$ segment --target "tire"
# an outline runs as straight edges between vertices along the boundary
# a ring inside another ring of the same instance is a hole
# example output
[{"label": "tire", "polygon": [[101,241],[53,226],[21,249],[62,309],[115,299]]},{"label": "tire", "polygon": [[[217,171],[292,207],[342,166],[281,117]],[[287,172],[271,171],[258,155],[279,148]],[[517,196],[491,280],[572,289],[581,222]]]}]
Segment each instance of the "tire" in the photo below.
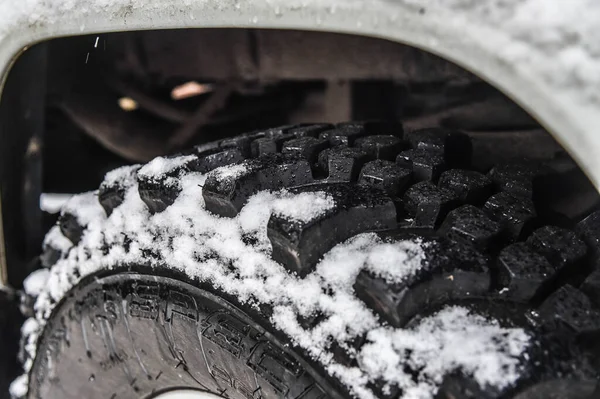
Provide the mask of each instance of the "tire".
[{"label": "tire", "polygon": [[24,345],[26,375],[13,384],[13,392],[35,398],[139,398],[176,388],[194,388],[233,398],[516,398],[561,397],[589,399],[597,395],[600,346],[600,211],[576,223],[544,213],[533,201],[540,180],[551,181],[553,171],[541,163],[525,162],[496,166],[486,174],[470,169],[471,145],[467,135],[435,128],[403,133],[401,124],[371,123],[290,126],[248,134],[195,148],[182,155],[156,159],[146,165],[120,168],[108,174],[98,192],[76,196],[64,207],[58,224],[46,237],[41,263],[52,271],[35,304],[35,317],[26,322]]},{"label": "tire", "polygon": [[[24,319],[18,307],[18,300],[14,292],[7,291],[6,287],[1,287],[0,292],[0,342],[6,343],[13,342],[19,342],[20,333],[19,328]],[[9,387],[13,379],[19,376],[20,370],[18,358],[18,347],[14,345],[4,344],[0,346],[0,398],[5,399],[10,398],[9,391]]]}]

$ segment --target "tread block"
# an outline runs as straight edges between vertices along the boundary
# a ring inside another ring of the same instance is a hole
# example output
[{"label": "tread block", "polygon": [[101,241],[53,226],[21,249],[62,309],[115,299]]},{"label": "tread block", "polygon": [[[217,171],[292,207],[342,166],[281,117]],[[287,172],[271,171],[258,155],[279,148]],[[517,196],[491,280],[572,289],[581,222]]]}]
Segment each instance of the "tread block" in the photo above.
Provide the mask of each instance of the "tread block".
[{"label": "tread block", "polygon": [[594,309],[590,300],[584,293],[570,285],[565,285],[557,290],[544,301],[538,310],[541,320],[545,323],[553,325],[556,324],[562,324],[567,326],[577,333],[594,332],[600,331],[600,312]]},{"label": "tread block", "polygon": [[445,190],[453,192],[461,202],[477,205],[482,203],[492,194],[492,182],[487,176],[475,171],[460,169],[452,169],[442,173],[438,183],[438,187]]},{"label": "tread block", "polygon": [[373,135],[375,136],[370,136],[358,138],[355,143],[354,146],[361,149],[375,159],[394,160],[400,151],[407,148],[407,144],[397,137],[390,135]]},{"label": "tread block", "polygon": [[505,234],[502,227],[499,223],[492,220],[480,209],[470,205],[464,205],[450,212],[440,228],[440,233],[446,236],[450,239],[472,244],[477,248],[484,251],[492,251],[500,248],[505,241]]},{"label": "tread block", "polygon": [[319,153],[329,147],[329,143],[327,141],[308,136],[294,139],[288,141],[283,144],[282,152],[283,154],[298,155],[310,162],[312,164],[316,162]]},{"label": "tread block", "polygon": [[505,226],[514,240],[528,233],[537,215],[533,201],[529,198],[513,194],[509,192],[501,192],[490,197],[484,206],[484,209],[493,219],[498,221]]},{"label": "tread block", "polygon": [[299,125],[283,125],[279,126],[262,130],[257,130],[246,135],[252,139],[250,140],[255,140],[261,138],[276,138],[286,134],[288,130]]},{"label": "tread block", "polygon": [[423,181],[428,180],[433,181],[437,181],[441,173],[447,168],[442,154],[421,149],[411,149],[400,153],[396,159],[396,162],[399,166],[413,170],[413,174],[416,181]]},{"label": "tread block", "polygon": [[497,281],[497,288],[501,288],[505,293],[503,291],[502,297],[517,301],[529,302],[545,288],[547,287],[549,280],[554,274],[556,270],[543,256],[536,252],[526,244],[521,242],[510,245],[501,251],[496,261],[496,268],[495,272]]},{"label": "tread block", "polygon": [[118,186],[119,185],[113,185],[109,186],[101,185],[99,189],[98,195],[98,199],[100,204],[103,208],[108,216],[112,215],[112,211],[120,205],[121,205],[124,200],[126,189]]},{"label": "tread block", "polygon": [[293,193],[310,192],[325,192],[333,198],[335,206],[310,220],[295,220],[284,215],[272,214],[268,223],[268,235],[273,247],[273,259],[283,264],[286,269],[303,277],[312,271],[315,265],[324,253],[339,243],[357,234],[369,231],[388,229],[395,227],[396,221],[396,213],[394,203],[382,191],[354,184],[333,184],[335,185],[310,186],[289,190]]},{"label": "tread block", "polygon": [[106,215],[110,216],[113,210],[123,203],[127,189],[136,181],[137,176],[137,172],[140,168],[139,164],[133,166],[120,168],[110,173],[114,173],[118,172],[118,177],[110,181],[104,180],[100,185],[98,192],[98,201],[105,211]]},{"label": "tread block", "polygon": [[78,244],[81,238],[86,227],[79,224],[77,217],[74,214],[62,212],[59,217],[58,222],[59,227],[62,234],[66,237],[74,244]]},{"label": "tread block", "polygon": [[149,209],[151,213],[159,213],[163,211],[168,207],[175,202],[181,190],[181,188],[177,181],[173,182],[169,181],[145,180],[140,180],[138,188],[140,197]]},{"label": "tread block", "polygon": [[597,309],[600,309],[600,261],[597,261],[595,270],[587,277],[583,283],[580,288],[583,292],[587,294],[591,301],[593,302]]},{"label": "tread block", "polygon": [[221,142],[209,142],[194,146],[191,148],[182,152],[182,155],[197,154],[200,156],[218,151],[221,147]]},{"label": "tread block", "polygon": [[327,174],[329,180],[348,182],[357,180],[359,174],[364,164],[373,158],[360,149],[349,147],[334,147],[322,151],[318,156],[318,167]]},{"label": "tread block", "polygon": [[[394,327],[399,328],[404,326],[414,317],[428,310],[437,308],[451,301],[456,301],[480,298],[487,295],[490,287],[490,275],[486,265],[487,259],[471,247],[458,243],[445,240],[438,240],[429,243],[427,255],[422,264],[422,268],[414,275],[400,282],[391,282],[366,270],[360,272],[354,284],[354,289],[358,297],[372,310]],[[396,266],[402,269],[403,263]]]},{"label": "tread block", "polygon": [[408,291],[408,284],[391,284],[383,278],[378,277],[363,269],[357,277],[353,286],[355,292],[358,298],[383,319],[391,325],[398,328],[404,326],[410,318],[405,309],[401,308],[401,304],[405,295]]},{"label": "tread block", "polygon": [[413,225],[421,227],[433,227],[444,218],[449,211],[457,204],[457,200],[453,193],[439,188],[429,181],[424,181],[414,185],[407,190],[404,196],[404,206],[406,211],[409,215],[414,217]]},{"label": "tread block", "polygon": [[[246,158],[251,156],[251,143],[255,140],[264,137],[266,133],[263,131],[255,132],[222,140],[219,146],[219,150],[232,149],[238,149],[242,154]],[[199,150],[198,153],[199,157],[204,155]],[[278,130],[282,128],[278,128]]]},{"label": "tread block", "polygon": [[405,191],[412,179],[412,171],[408,169],[402,168],[390,161],[376,160],[367,163],[361,170],[359,178],[359,183],[380,189],[384,191],[393,198],[397,197]]},{"label": "tread block", "polygon": [[302,137],[306,137],[308,136],[317,138],[322,132],[333,129],[335,127],[330,124],[306,124],[302,125],[295,125],[289,128],[285,133],[292,135],[297,138]]},{"label": "tread block", "polygon": [[577,224],[576,231],[582,238],[587,244],[594,253],[600,254],[600,211],[596,211],[588,216]]},{"label": "tread block", "polygon": [[340,123],[336,125],[339,128],[359,128],[363,130],[370,135],[392,135],[401,138],[403,137],[404,131],[402,124],[400,122],[380,121],[356,121],[354,122],[348,122]]},{"label": "tread block", "polygon": [[218,167],[224,166],[241,162],[246,159],[246,158],[239,148],[230,148],[199,156],[198,156],[197,160],[187,165],[187,170],[197,172],[206,173]]},{"label": "tread block", "polygon": [[333,127],[332,125],[324,124],[320,124],[318,125],[301,125],[287,126],[281,129],[272,129],[265,132],[265,137],[258,138],[251,142],[251,155],[255,158],[265,154],[281,152],[284,143],[287,141],[303,137],[318,137],[318,134]]},{"label": "tread block", "polygon": [[320,139],[328,141],[332,146],[349,146],[353,145],[356,139],[367,135],[367,133],[363,127],[361,126],[350,125],[346,126],[342,125],[335,128],[336,129],[328,130],[323,132],[319,135]]},{"label": "tread block", "polygon": [[536,230],[527,240],[527,243],[557,268],[562,268],[566,267],[573,268],[578,266],[584,259],[587,253],[587,248],[584,242],[572,231],[562,228],[554,226],[546,226]]},{"label": "tread block", "polygon": [[255,140],[251,143],[251,156],[255,158],[265,154],[274,153],[280,152],[284,142],[296,138],[292,135],[285,134],[274,138],[268,137],[259,138]]},{"label": "tread block", "polygon": [[146,205],[151,213],[159,213],[165,210],[169,206],[175,202],[181,190],[180,177],[186,173],[188,173],[193,169],[202,169],[203,160],[196,158],[192,160],[174,168],[163,174],[156,176],[148,176],[141,174],[137,174],[138,190],[141,199]]},{"label": "tread block", "polygon": [[414,149],[420,149],[441,154],[445,162],[449,167],[454,168],[466,167],[470,165],[472,154],[472,144],[470,138],[463,133],[458,131],[440,128],[427,128],[413,131],[406,134],[406,137]]},{"label": "tread block", "polygon": [[539,164],[531,162],[517,162],[519,163],[502,164],[498,165],[491,169],[488,175],[493,182],[497,190],[510,192],[516,195],[520,195],[532,198],[533,192],[533,181],[536,176],[541,173],[544,168]]},{"label": "tread block", "polygon": [[62,251],[53,247],[53,246],[48,245],[43,247],[44,248],[42,253],[39,258],[42,266],[46,268],[50,268],[60,259],[62,255]]},{"label": "tread block", "polygon": [[206,209],[211,212],[224,217],[234,217],[241,210],[248,198],[259,191],[266,190],[277,190],[283,188],[305,185],[313,182],[312,174],[309,163],[299,155],[269,154],[258,159],[248,160],[238,165],[226,166],[222,168],[217,168],[208,174],[203,190],[203,195]]}]

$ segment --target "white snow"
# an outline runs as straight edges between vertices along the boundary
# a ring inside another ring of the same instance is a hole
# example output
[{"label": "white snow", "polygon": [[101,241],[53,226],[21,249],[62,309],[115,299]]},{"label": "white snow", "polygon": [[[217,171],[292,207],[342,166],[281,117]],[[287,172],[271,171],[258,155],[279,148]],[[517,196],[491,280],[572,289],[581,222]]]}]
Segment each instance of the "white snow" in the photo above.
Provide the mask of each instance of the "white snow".
[{"label": "white snow", "polygon": [[[137,172],[137,176],[141,176],[150,181],[160,178],[165,186],[180,187],[179,175],[184,171],[182,170],[174,176],[168,174],[196,159],[197,158],[189,154],[188,156],[170,157],[158,157],[141,167]],[[136,172],[134,168],[129,170],[123,171],[124,179],[120,181],[128,185],[133,184],[132,177],[126,178],[127,174],[131,175]]]},{"label": "white snow", "polygon": [[36,297],[43,291],[46,284],[48,280],[50,273],[48,269],[40,269],[33,272],[25,279],[23,283],[25,292],[29,295]]},{"label": "white snow", "polygon": [[71,241],[62,234],[59,226],[53,226],[47,234],[44,239],[43,246],[44,248],[48,247],[52,247],[62,252],[62,253],[66,253],[72,246]]},{"label": "white snow", "polygon": [[103,208],[99,205],[98,198],[98,192],[95,191],[76,195],[74,195],[62,206],[61,214],[70,214],[75,216],[81,226],[85,226],[91,223],[105,218],[105,214]]},{"label": "white snow", "polygon": [[157,157],[139,169],[138,175],[153,179],[151,178],[161,177],[170,172],[180,167],[185,165],[189,162],[193,161],[197,158],[192,155],[187,156],[173,157]]},{"label": "white snow", "polygon": [[414,276],[419,270],[423,269],[423,263],[425,259],[423,248],[427,247],[429,243],[422,243],[421,239],[417,239],[413,242],[409,241],[404,241],[392,243],[385,243],[379,244],[376,251],[371,252],[366,261],[366,266],[373,274],[390,282],[402,282],[409,278]]},{"label": "white snow", "polygon": [[[519,357],[528,346],[529,338],[521,329],[508,329],[500,327],[498,323],[470,313],[465,307],[449,307],[432,316],[424,319],[416,326],[410,329],[399,329],[379,328],[368,333],[368,344],[363,346],[358,357],[359,363],[373,376],[398,385],[404,392],[403,399],[423,399],[433,397],[437,391],[437,386],[443,381],[443,376],[457,369],[473,377],[482,387],[488,385],[503,388],[515,382],[520,374]],[[421,371],[419,381],[415,383],[409,376],[397,371],[403,369],[403,364],[408,364]]]},{"label": "white snow", "polygon": [[335,203],[331,195],[324,192],[306,192],[295,195],[284,194],[273,203],[273,213],[286,219],[307,223],[330,210],[334,208]]},{"label": "white snow", "polygon": [[106,173],[104,180],[102,183],[104,186],[109,187],[117,185],[124,187],[128,187],[134,184],[136,176],[137,171],[140,169],[141,165],[132,165],[130,166],[123,166]]},{"label": "white snow", "polygon": [[18,398],[25,397],[28,391],[28,378],[26,374],[23,374],[15,379],[10,385],[9,392],[12,397]]},{"label": "white snow", "polygon": [[71,198],[73,194],[42,193],[40,197],[40,210],[53,214],[58,213],[64,205]]},{"label": "white snow", "polygon": [[[197,173],[190,173],[181,178],[181,193],[175,202],[162,213],[151,215],[138,195],[136,179],[132,179],[122,204],[108,217],[98,215],[101,206],[92,204],[93,193],[84,194],[77,199],[82,205],[80,218],[90,221],[78,245],[66,245],[55,227],[46,238],[46,245],[62,248],[63,256],[49,272],[49,277],[35,303],[35,316],[23,328],[26,338],[25,350],[30,355],[24,369],[29,372],[35,355],[36,341],[57,302],[82,278],[102,269],[122,264],[148,263],[143,250],[151,250],[159,256],[149,267],[162,264],[185,273],[191,278],[205,281],[251,305],[262,303],[270,304],[275,309],[271,321],[348,387],[356,397],[373,398],[367,383],[381,376],[411,392],[422,392],[422,396],[405,396],[431,399],[444,373],[459,369],[472,374],[478,382],[498,386],[512,383],[518,375],[518,356],[526,345],[527,337],[521,329],[504,328],[460,308],[449,308],[430,319],[425,319],[412,330],[398,330],[381,326],[376,315],[354,295],[353,284],[357,275],[365,268],[392,281],[402,281],[426,266],[423,247],[435,244],[413,239],[390,243],[373,233],[360,234],[337,246],[327,253],[312,272],[302,280],[291,274],[270,258],[271,246],[266,233],[266,225],[273,210],[302,218],[309,218],[332,206],[333,200],[322,192],[297,194],[296,199],[304,206],[302,210],[286,209],[296,203],[289,191],[261,192],[251,197],[238,216],[232,219],[217,217],[203,208],[202,185],[207,176]],[[334,340],[347,347],[345,342],[368,333],[369,342],[357,355],[367,372],[355,367],[345,367],[334,360],[328,349]],[[426,365],[416,383],[398,364],[411,348],[415,351],[409,357],[415,365]],[[313,328],[305,329],[298,323],[298,317],[309,317],[318,311],[324,318]],[[474,346],[462,352],[465,356],[446,346],[472,341]],[[256,244],[246,244],[243,238],[249,234],[255,236]],[[245,172],[226,166],[226,174]],[[123,247],[125,236],[131,241],[128,252]],[[436,350],[440,353],[440,359],[434,359]],[[102,250],[110,247],[108,255]],[[223,173],[220,168],[213,173]]]},{"label": "white snow", "polygon": [[218,168],[210,172],[209,174],[214,176],[218,181],[234,180],[250,172],[250,169],[247,164],[253,161],[247,161],[242,163],[229,165]]},{"label": "white snow", "polygon": [[[35,354],[37,341],[43,327],[36,318],[30,318],[26,320],[21,328],[21,332],[24,342],[24,351],[28,354]],[[33,365],[33,361],[34,357],[28,357],[23,365],[24,370],[27,372],[20,376],[13,381],[10,386],[10,392],[12,397],[21,398],[27,395],[29,378],[27,373]]]}]

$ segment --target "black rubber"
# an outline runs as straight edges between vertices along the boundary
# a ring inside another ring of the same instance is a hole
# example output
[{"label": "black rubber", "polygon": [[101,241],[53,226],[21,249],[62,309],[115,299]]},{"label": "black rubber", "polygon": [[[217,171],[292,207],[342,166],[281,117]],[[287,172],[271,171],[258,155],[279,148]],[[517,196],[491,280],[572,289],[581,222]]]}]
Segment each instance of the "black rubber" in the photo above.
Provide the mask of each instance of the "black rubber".
[{"label": "black rubber", "polygon": [[[144,397],[160,392],[185,387],[216,393],[230,398],[277,398],[282,397],[315,399],[326,397],[322,385],[332,390],[326,380],[318,378],[319,384],[311,375],[318,375],[311,365],[303,360],[279,339],[261,327],[242,311],[224,299],[172,277],[147,275],[125,272],[107,277],[91,279],[71,292],[71,296],[54,316],[48,328],[49,332],[37,351],[44,354],[34,367],[29,396],[36,398],[103,398]],[[52,365],[47,364],[43,359],[52,359]]]},{"label": "black rubber", "polygon": [[[375,122],[349,124],[288,126],[249,134],[189,150],[194,159],[163,178],[138,177],[139,195],[152,212],[161,212],[173,203],[181,189],[173,180],[193,171],[209,173],[202,191],[207,210],[222,217],[235,217],[252,195],[260,191],[286,188],[293,192],[325,191],[335,199],[336,206],[310,222],[295,222],[273,215],[267,224],[273,258],[301,278],[311,273],[321,257],[337,244],[357,234],[376,230],[388,242],[413,236],[436,244],[428,247],[427,268],[398,285],[363,270],[354,283],[355,294],[386,323],[398,329],[449,304],[461,304],[509,325],[521,326],[538,338],[528,355],[523,375],[516,385],[502,390],[479,386],[467,375],[446,375],[437,397],[442,398],[539,398],[543,392],[560,392],[563,398],[593,399],[600,368],[600,211],[569,227],[546,225],[553,221],[537,211],[532,200],[535,177],[552,173],[542,164],[527,162],[495,166],[490,172],[470,170],[471,143],[465,134],[436,128],[404,133],[400,124]],[[96,397],[100,398],[143,397],[154,390],[183,385],[222,393],[228,397],[260,397],[313,398],[348,396],[345,388],[308,359],[301,349],[288,346],[289,342],[269,324],[269,309],[246,309],[224,293],[214,292],[163,269],[164,276],[144,277],[144,265],[131,265],[140,275],[115,271],[106,279],[90,280],[76,288],[53,315],[41,341],[39,353],[53,353],[52,368],[38,356],[33,370],[30,397]],[[122,203],[125,187],[101,187],[99,199],[107,214]],[[64,235],[76,244],[85,228],[72,215],[64,214],[59,224]],[[356,364],[349,347],[361,347],[361,340],[331,346],[332,354],[344,364]],[[225,178],[212,169],[243,162],[247,172]],[[371,381],[370,386],[379,398],[401,398],[402,392],[384,392],[379,381]],[[148,368],[147,379],[128,381],[127,368]],[[86,347],[81,338],[83,323],[97,331]],[[123,342],[124,353],[114,352],[108,338]],[[319,322],[319,314],[300,323],[309,327]],[[65,342],[64,332],[69,331],[68,348],[56,342]],[[46,264],[57,258],[54,254],[46,256]]]},{"label": "black rubber", "polygon": [[6,399],[10,398],[9,391],[9,386],[14,378],[18,376],[21,371],[19,364],[18,355],[19,350],[18,345],[13,344],[19,342],[20,333],[19,326],[23,323],[24,318],[19,309],[19,299],[16,294],[3,289],[0,292],[0,342],[3,342],[0,346],[0,399]]}]

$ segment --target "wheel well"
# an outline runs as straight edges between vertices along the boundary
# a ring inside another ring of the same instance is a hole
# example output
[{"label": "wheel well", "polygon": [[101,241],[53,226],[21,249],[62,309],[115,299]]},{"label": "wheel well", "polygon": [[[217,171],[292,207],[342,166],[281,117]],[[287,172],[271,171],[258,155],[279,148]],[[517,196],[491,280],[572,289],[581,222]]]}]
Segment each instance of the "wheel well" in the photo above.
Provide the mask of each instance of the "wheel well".
[{"label": "wheel well", "polygon": [[[294,30],[212,28],[207,29],[157,30],[84,35],[54,39],[34,45],[17,60],[6,82],[0,110],[4,146],[2,173],[3,221],[8,262],[18,258],[18,272],[10,273],[16,286],[28,272],[27,261],[38,253],[42,234],[55,220],[55,216],[39,211],[40,193],[71,193],[95,189],[107,171],[121,165],[147,161],[156,156],[179,152],[184,148],[246,131],[284,124],[378,119],[403,120],[408,130],[433,125],[464,131],[471,136],[475,149],[475,166],[483,171],[510,158],[554,159],[577,170],[567,153],[535,119],[498,89],[458,65],[415,47],[386,40],[347,34]],[[576,182],[571,189],[591,194],[581,207],[588,209],[596,200],[595,191],[579,169]]]}]

